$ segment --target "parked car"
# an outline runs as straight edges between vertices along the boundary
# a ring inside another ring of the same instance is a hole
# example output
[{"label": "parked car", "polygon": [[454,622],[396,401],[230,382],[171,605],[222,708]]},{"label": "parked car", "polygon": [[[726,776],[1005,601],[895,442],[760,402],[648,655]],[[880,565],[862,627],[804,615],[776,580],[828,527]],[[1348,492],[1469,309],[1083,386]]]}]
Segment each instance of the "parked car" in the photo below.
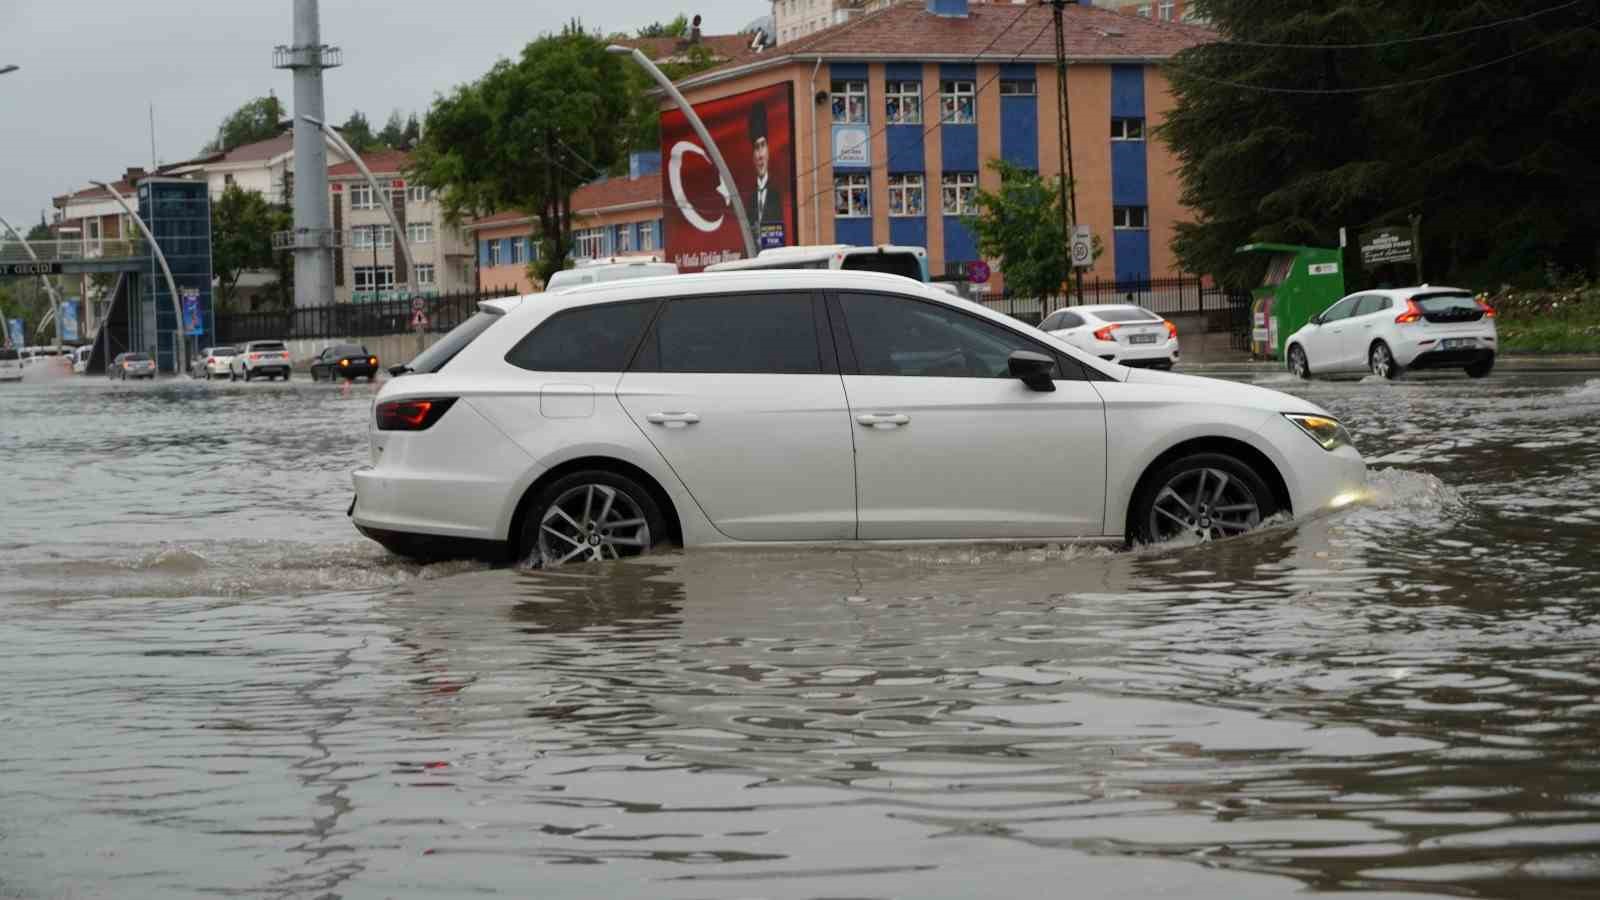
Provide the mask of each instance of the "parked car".
[{"label": "parked car", "polygon": [[326,348],[311,362],[310,371],[312,381],[340,378],[353,381],[357,377],[366,377],[369,382],[374,380],[379,368],[379,360],[377,356],[370,354],[364,346],[352,344],[338,344]]},{"label": "parked car", "polygon": [[1038,328],[1104,360],[1127,366],[1170,369],[1179,362],[1181,350],[1176,325],[1162,317],[1139,306],[1122,304],[1078,306],[1059,310],[1045,317]]},{"label": "parked car", "polygon": [[1461,368],[1472,378],[1483,378],[1492,372],[1498,348],[1494,309],[1464,289],[1426,286],[1363,291],[1342,298],[1298,330],[1285,342],[1285,365],[1301,379],[1317,374],[1366,371],[1387,379],[1399,378],[1406,370]]},{"label": "parked car", "polygon": [[423,559],[464,554],[531,559],[547,565],[630,556],[670,540],[691,547],[764,543],[879,541],[1208,541],[1246,532],[1280,514],[1307,515],[1357,499],[1365,487],[1365,465],[1342,424],[1313,403],[1260,387],[1118,366],[986,308],[909,279],[875,273],[819,270],[684,275],[587,286],[554,296],[495,300],[423,352],[379,390],[369,428],[371,463],[354,472],[353,524],[396,553]]},{"label": "parked car", "polygon": [[677,274],[678,268],[674,263],[661,261],[654,257],[611,257],[587,262],[575,268],[562,270],[553,274],[545,286],[545,292],[556,292],[584,285],[627,279]]},{"label": "parked car", "polygon": [[125,352],[117,355],[107,369],[108,378],[123,380],[136,379],[146,379],[153,380],[157,372],[157,364],[147,353],[137,352]]},{"label": "parked car", "polygon": [[12,348],[0,348],[0,381],[20,381],[23,376],[23,369],[20,352]]},{"label": "parked car", "polygon": [[237,353],[237,348],[230,346],[204,347],[190,359],[191,376],[208,380],[230,376],[230,362]]},{"label": "parked car", "polygon": [[283,341],[253,341],[245,343],[229,361],[228,368],[230,380],[242,379],[247,382],[259,377],[273,378],[277,376],[289,381],[292,369],[291,355]]}]

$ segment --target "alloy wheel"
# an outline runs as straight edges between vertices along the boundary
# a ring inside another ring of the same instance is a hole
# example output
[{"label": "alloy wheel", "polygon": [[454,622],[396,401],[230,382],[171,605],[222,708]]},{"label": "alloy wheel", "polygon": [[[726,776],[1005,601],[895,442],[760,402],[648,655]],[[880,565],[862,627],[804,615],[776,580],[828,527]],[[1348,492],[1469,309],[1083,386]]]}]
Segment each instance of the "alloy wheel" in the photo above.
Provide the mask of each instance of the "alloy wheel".
[{"label": "alloy wheel", "polygon": [[1370,353],[1369,363],[1372,374],[1386,379],[1390,377],[1393,369],[1393,359],[1387,344],[1379,343],[1374,345]]},{"label": "alloy wheel", "polygon": [[650,531],[644,511],[629,494],[609,485],[591,483],[578,485],[564,492],[546,509],[541,517],[537,543],[540,562],[547,567],[571,562],[613,560],[641,554],[652,545]]},{"label": "alloy wheel", "polygon": [[1289,357],[1289,366],[1292,374],[1299,378],[1303,379],[1307,378],[1309,374],[1307,362],[1305,354],[1302,348],[1296,346],[1291,349]]},{"label": "alloy wheel", "polygon": [[1248,485],[1242,480],[1216,468],[1203,467],[1182,471],[1170,479],[1158,492],[1150,513],[1149,533],[1158,542],[1190,538],[1203,543],[1247,532],[1259,526],[1262,520],[1261,505]]}]

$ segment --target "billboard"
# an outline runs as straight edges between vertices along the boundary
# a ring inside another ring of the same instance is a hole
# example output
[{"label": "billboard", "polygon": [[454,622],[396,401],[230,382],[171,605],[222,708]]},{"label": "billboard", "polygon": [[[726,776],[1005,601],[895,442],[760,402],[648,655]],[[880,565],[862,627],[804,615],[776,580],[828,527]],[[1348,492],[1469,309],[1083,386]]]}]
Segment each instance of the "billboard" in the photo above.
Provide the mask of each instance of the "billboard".
[{"label": "billboard", "polygon": [[200,293],[198,289],[185,287],[180,290],[180,296],[183,319],[183,333],[190,336],[205,335],[204,320],[202,314]]},{"label": "billboard", "polygon": [[721,152],[737,187],[737,196],[724,191],[714,165],[682,111],[675,108],[661,114],[664,244],[667,258],[685,272],[696,272],[711,264],[746,256],[733,203],[742,203],[759,248],[793,245],[798,232],[792,84],[786,82],[694,105],[694,109]]},{"label": "billboard", "polygon": [[71,297],[62,301],[60,306],[61,330],[61,337],[63,341],[76,342],[80,340],[79,314],[80,306],[79,298]]},{"label": "billboard", "polygon": [[18,348],[24,347],[24,324],[22,320],[17,318],[9,319],[7,334],[7,346]]}]

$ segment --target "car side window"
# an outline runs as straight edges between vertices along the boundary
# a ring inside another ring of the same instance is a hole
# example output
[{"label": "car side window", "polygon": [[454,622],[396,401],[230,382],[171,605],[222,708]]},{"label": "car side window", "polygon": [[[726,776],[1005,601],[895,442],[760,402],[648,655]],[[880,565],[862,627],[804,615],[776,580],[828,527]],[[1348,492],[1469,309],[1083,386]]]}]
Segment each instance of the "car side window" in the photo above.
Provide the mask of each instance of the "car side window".
[{"label": "car side window", "polygon": [[[839,300],[860,374],[923,377],[1010,378],[1009,357],[1013,351],[1026,350],[1058,357],[1052,350],[998,325],[934,303],[883,294],[840,293]],[[1060,360],[1051,376],[1060,378]]]},{"label": "car side window", "polygon": [[1063,330],[1077,328],[1084,325],[1084,321],[1081,316],[1073,313],[1062,313],[1062,319],[1061,323],[1058,327],[1059,330]]},{"label": "car side window", "polygon": [[1375,294],[1363,295],[1354,313],[1355,316],[1363,316],[1379,312],[1390,307],[1390,299],[1383,295]]},{"label": "car side window", "polygon": [[625,369],[658,305],[658,301],[651,300],[585,306],[556,313],[537,326],[509,350],[505,358],[508,363],[530,371],[551,372],[620,372]]},{"label": "car side window", "polygon": [[1043,331],[1049,331],[1056,330],[1060,327],[1058,323],[1062,320],[1063,313],[1057,312],[1048,316],[1043,319],[1038,327]]},{"label": "car side window", "polygon": [[771,294],[748,294],[668,300],[655,322],[629,371],[679,373],[818,374],[824,371],[819,349],[813,296],[809,293],[775,293]]},{"label": "car side window", "polygon": [[1342,320],[1351,317],[1360,299],[1360,295],[1345,298],[1323,313],[1321,320],[1325,323]]}]

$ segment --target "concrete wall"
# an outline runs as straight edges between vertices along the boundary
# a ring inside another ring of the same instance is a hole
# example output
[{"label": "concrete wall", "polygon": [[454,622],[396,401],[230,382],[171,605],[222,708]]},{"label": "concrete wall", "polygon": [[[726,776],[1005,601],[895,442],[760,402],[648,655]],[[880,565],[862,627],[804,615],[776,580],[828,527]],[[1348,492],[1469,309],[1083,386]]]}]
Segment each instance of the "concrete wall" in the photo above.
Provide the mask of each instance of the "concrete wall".
[{"label": "concrete wall", "polygon": [[371,353],[378,357],[383,368],[408,361],[414,357],[423,349],[443,336],[430,332],[423,335],[420,341],[417,335],[412,334],[371,337],[353,337],[346,339],[295,339],[286,341],[296,370],[303,372],[308,370],[312,360],[326,348],[335,344],[350,343],[362,345]]}]

